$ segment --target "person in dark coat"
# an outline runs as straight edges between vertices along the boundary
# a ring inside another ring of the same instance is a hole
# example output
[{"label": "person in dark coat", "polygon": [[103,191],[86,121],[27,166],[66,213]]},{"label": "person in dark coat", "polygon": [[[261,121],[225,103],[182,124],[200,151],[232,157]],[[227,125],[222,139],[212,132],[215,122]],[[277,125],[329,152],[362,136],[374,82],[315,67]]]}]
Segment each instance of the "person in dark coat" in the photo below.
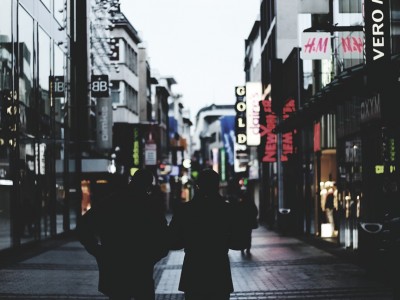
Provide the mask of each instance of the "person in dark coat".
[{"label": "person in dark coat", "polygon": [[228,300],[233,290],[229,257],[228,256],[231,227],[231,214],[229,203],[225,202],[219,193],[219,174],[210,169],[206,169],[200,172],[197,182],[197,190],[192,200],[181,204],[176,209],[169,225],[171,248],[173,250],[184,249],[185,255],[179,285],[179,290],[185,292],[185,300]]},{"label": "person in dark coat", "polygon": [[155,291],[153,275],[154,266],[157,262],[168,254],[167,234],[168,226],[165,216],[159,205],[159,199],[153,199],[152,192],[153,175],[148,170],[137,170],[128,186],[118,186],[118,192],[109,197],[104,201],[89,209],[82,217],[77,226],[77,231],[79,240],[90,254],[96,258],[99,272],[98,290],[111,299],[124,300],[122,299],[155,300]]},{"label": "person in dark coat", "polygon": [[240,249],[243,255],[245,250],[247,255],[249,255],[251,250],[252,242],[252,230],[258,228],[258,211],[257,207],[247,191],[242,191],[237,199],[234,210],[235,210],[235,219],[238,223],[240,227],[239,227],[238,231],[243,237],[245,241],[244,249]]},{"label": "person in dark coat", "polygon": [[249,192],[241,187],[236,180],[230,180],[228,187],[228,197],[229,201],[232,206],[233,215],[234,223],[234,228],[233,232],[236,236],[235,238],[236,242],[236,246],[233,250],[241,250],[243,255],[245,250],[248,256],[251,250],[252,242],[252,230],[258,228],[258,209],[254,202],[254,201]]}]

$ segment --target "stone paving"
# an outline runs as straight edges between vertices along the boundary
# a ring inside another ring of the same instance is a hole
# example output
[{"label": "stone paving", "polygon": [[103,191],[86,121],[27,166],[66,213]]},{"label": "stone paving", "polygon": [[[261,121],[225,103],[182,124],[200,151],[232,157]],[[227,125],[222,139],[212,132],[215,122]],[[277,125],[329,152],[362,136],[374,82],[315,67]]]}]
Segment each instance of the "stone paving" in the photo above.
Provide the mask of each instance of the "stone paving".
[{"label": "stone paving", "polygon": [[[286,236],[282,236],[261,226],[253,232],[253,246],[251,256],[242,255],[240,251],[229,251],[235,292],[231,296],[231,300],[270,299],[372,299],[380,300],[393,299],[392,289],[359,266],[295,238]],[[58,246],[26,259],[4,266],[0,270],[0,299],[108,299],[97,291],[97,268],[94,258],[89,255],[77,241],[71,240]],[[171,252],[155,266],[155,276],[157,300],[184,300],[183,294],[177,290],[184,253],[180,250]]]}]

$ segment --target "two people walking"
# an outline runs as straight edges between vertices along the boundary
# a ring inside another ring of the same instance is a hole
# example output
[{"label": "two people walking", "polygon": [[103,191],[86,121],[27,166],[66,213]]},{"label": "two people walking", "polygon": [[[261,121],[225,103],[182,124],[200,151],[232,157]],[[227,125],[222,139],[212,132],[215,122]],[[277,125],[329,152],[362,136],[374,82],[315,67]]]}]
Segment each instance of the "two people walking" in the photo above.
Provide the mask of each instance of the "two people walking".
[{"label": "two people walking", "polygon": [[96,258],[99,272],[98,290],[113,300],[133,299],[137,300],[155,300],[155,295],[153,273],[155,264],[161,259],[167,255],[169,250],[167,238],[168,225],[164,213],[159,204],[159,199],[155,198],[152,173],[146,170],[138,170],[134,175],[128,185],[116,182],[116,192],[90,208],[81,218],[77,226],[78,239],[89,253]]},{"label": "two people walking", "polygon": [[127,187],[122,187],[118,193],[97,206],[93,207],[83,215],[77,227],[79,240],[84,246],[97,260],[99,271],[99,291],[115,300],[133,299],[138,300],[155,300],[155,291],[153,273],[155,264],[168,254],[169,250],[184,249],[185,255],[178,289],[185,293],[185,300],[228,300],[233,290],[232,278],[228,253],[237,237],[235,226],[236,209],[219,194],[219,174],[210,169],[206,169],[200,172],[197,182],[195,195],[191,201],[180,204],[175,211],[171,221],[168,226],[164,213],[160,208],[158,194],[154,192],[153,175],[147,170],[138,170]]}]

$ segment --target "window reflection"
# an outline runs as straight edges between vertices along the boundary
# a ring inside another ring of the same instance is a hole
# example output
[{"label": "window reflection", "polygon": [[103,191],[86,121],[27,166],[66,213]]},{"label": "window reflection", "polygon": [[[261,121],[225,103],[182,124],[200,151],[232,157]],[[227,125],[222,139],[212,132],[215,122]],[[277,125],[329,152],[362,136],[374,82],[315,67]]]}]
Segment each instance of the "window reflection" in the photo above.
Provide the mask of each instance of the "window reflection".
[{"label": "window reflection", "polygon": [[20,111],[21,116],[20,117],[21,122],[20,127],[21,131],[27,133],[34,134],[37,122],[37,114],[35,113],[35,109],[33,85],[33,19],[22,7],[19,11],[19,20],[24,26],[19,26],[19,49],[20,53],[18,62],[19,68],[19,89]]},{"label": "window reflection", "polygon": [[66,73],[65,75],[66,61],[63,50],[54,43],[54,76],[58,78],[63,86],[58,88],[58,91],[62,89],[64,90],[63,97],[58,94],[54,96],[55,116],[55,127],[54,129],[57,141],[55,145],[56,174],[56,232],[59,233],[64,231],[64,213],[67,209],[64,177],[65,145],[63,141],[65,137],[65,128],[68,124],[67,120],[67,109],[65,85]]},{"label": "window reflection", "polygon": [[50,104],[49,85],[50,69],[51,57],[50,52],[51,42],[50,37],[46,34],[42,28],[39,28],[38,39],[38,43],[39,47],[38,51],[39,85],[39,101],[40,123],[40,130],[42,134],[49,136],[50,134],[50,128],[51,124],[50,119]]},{"label": "window reflection", "polygon": [[[9,152],[6,145],[6,137],[3,130],[0,129],[0,227],[0,250],[1,250],[11,247],[11,226],[10,219],[11,187],[9,156]],[[9,94],[12,87],[12,81],[11,72],[12,68],[11,27],[11,0],[2,0],[1,3],[2,6],[0,12],[0,112],[2,116],[4,108],[2,99],[4,98],[4,95]],[[0,117],[0,128],[6,127],[4,118]]]}]

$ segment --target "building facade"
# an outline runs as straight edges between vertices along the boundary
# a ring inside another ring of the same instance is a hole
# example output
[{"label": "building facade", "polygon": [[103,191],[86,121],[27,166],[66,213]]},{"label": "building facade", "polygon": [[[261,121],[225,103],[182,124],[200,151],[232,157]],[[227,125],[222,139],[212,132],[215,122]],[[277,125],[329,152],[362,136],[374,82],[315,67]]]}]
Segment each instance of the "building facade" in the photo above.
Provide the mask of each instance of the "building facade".
[{"label": "building facade", "polygon": [[[316,3],[312,1],[302,1],[289,8],[287,1],[261,1],[261,33],[262,81],[265,96],[262,100],[261,120],[274,120],[276,125],[271,134],[277,137],[277,151],[282,163],[274,167],[275,162],[263,162],[263,181],[267,186],[263,194],[269,204],[269,223],[273,226],[296,233],[305,233],[334,242],[343,247],[363,251],[376,250],[382,246],[380,233],[387,217],[399,216],[398,193],[398,141],[399,124],[395,117],[393,96],[398,94],[399,51],[398,18],[399,4],[395,1],[376,2],[372,1],[340,1],[329,0]],[[373,28],[379,25],[384,28],[380,34],[385,46],[375,44]],[[328,196],[332,189],[334,196],[333,204],[329,204]],[[282,156],[286,148],[288,156]],[[290,132],[291,138],[285,137]]]},{"label": "building facade", "polygon": [[2,2],[1,19],[0,23],[1,33],[0,57],[2,64],[2,71],[0,87],[1,98],[0,103],[1,116],[0,135],[0,219],[1,226],[0,235],[0,250],[15,247],[68,231],[75,223],[77,211],[68,198],[69,189],[68,180],[69,165],[67,160],[70,150],[66,137],[69,133],[69,116],[68,107],[71,103],[71,93],[65,82],[69,82],[70,58],[68,54],[69,49],[70,29],[67,17],[72,3],[63,1],[21,1],[7,0]]}]

